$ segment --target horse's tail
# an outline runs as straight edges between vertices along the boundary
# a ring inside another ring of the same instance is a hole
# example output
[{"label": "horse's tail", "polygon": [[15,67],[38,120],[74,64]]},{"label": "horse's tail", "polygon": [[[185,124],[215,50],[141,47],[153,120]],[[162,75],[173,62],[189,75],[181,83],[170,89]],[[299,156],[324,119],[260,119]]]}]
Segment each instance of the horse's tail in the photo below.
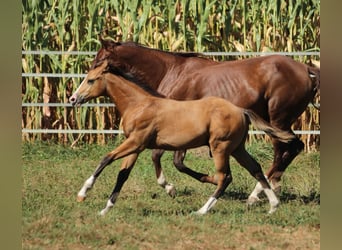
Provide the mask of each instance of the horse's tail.
[{"label": "horse's tail", "polygon": [[254,112],[251,110],[244,109],[244,113],[249,119],[254,126],[254,127],[263,131],[267,134],[273,138],[283,142],[287,143],[296,138],[296,136],[292,133],[282,130],[272,126],[272,125],[259,116]]},{"label": "horse's tail", "polygon": [[320,68],[314,65],[312,66],[307,66],[308,72],[308,74],[311,80],[312,84],[313,98],[311,101],[312,105],[317,109],[320,110],[320,107],[316,104],[313,102],[315,98],[315,96],[320,94]]}]

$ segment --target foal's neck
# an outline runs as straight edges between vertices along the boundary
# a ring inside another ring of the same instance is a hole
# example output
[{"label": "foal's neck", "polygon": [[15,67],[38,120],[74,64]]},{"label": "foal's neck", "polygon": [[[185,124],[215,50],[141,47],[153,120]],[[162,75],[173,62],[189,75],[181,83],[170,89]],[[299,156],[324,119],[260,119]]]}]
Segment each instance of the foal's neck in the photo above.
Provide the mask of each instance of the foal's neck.
[{"label": "foal's neck", "polygon": [[122,117],[125,112],[131,108],[134,108],[140,106],[144,103],[149,99],[153,98],[153,96],[135,84],[120,76],[115,75],[109,73],[106,74],[107,88],[107,94],[115,104]]}]

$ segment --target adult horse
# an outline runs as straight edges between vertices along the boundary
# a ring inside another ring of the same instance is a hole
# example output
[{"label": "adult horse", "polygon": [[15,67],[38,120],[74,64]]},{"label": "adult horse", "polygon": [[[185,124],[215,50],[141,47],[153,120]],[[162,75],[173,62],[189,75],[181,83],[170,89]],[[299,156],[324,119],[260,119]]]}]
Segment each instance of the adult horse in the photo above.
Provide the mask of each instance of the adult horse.
[{"label": "adult horse", "polygon": [[258,128],[264,131],[273,137],[286,142],[293,139],[294,135],[272,127],[253,112],[236,106],[224,99],[215,97],[209,97],[198,100],[186,101],[178,101],[152,95],[134,83],[130,82],[108,64],[107,58],[100,61],[96,60],[83,82],[70,98],[70,102],[74,105],[79,105],[93,98],[103,95],[109,96],[116,106],[122,118],[122,124],[126,139],[123,143],[104,157],[91,177],[87,179],[78,194],[78,200],[82,201],[86,197],[86,193],[94,184],[97,178],[107,165],[116,160],[125,157],[118,175],[117,182],[105,208],[99,214],[105,215],[113,206],[124,183],[127,179],[140,153],[145,149],[182,150],[208,145],[212,154],[217,174],[213,176],[204,175],[200,177],[202,181],[218,185],[216,190],[202,208],[198,210],[198,214],[205,214],[212,208],[232,180],[228,157],[232,155],[260,184],[268,198],[271,206],[269,213],[275,212],[279,202],[264,175],[260,166],[245,149],[245,142],[250,121]]},{"label": "adult horse", "polygon": [[[320,87],[320,70],[302,63],[297,62],[288,57],[275,55],[235,61],[217,62],[207,59],[193,53],[173,53],[147,48],[134,43],[119,43],[101,39],[102,47],[98,52],[95,61],[99,61],[103,58],[108,58],[109,64],[123,75],[147,85],[167,97],[178,100],[198,99],[209,96],[221,97],[230,101],[235,105],[252,110],[276,128],[292,133],[291,126],[313,99]],[[273,138],[274,157],[273,162],[266,175],[274,189],[280,186],[279,182],[283,173],[290,163],[305,146],[296,136],[291,142],[285,143]],[[186,167],[183,162],[185,155],[185,151],[176,151],[174,155],[174,163],[177,169],[199,180],[202,175]],[[157,178],[163,175],[160,162],[163,150],[153,150],[153,157]],[[164,181],[161,185],[166,188],[169,194],[174,195],[175,191],[172,185],[167,185]],[[260,190],[257,185],[252,193],[258,201],[258,194]]]}]

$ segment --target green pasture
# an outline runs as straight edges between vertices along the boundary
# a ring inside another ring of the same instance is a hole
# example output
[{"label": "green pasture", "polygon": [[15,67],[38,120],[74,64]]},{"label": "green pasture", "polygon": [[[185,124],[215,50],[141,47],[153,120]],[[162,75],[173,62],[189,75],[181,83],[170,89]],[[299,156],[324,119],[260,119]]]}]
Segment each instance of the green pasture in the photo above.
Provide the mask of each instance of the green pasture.
[{"label": "green pasture", "polygon": [[[86,144],[71,148],[65,145],[35,142],[22,144],[22,249],[29,249],[319,249],[320,239],[320,153],[301,153],[289,167],[283,178],[282,190],[279,196],[281,204],[278,210],[272,215],[267,214],[269,206],[265,199],[256,206],[247,209],[245,201],[255,184],[255,180],[232,159],[231,163],[233,181],[215,207],[205,216],[198,216],[191,214],[204,204],[216,187],[209,184],[203,184],[177,171],[172,164],[172,152],[166,153],[162,159],[166,178],[176,186],[177,192],[176,198],[172,199],[157,184],[149,150],[144,151],[140,156],[113,209],[103,218],[98,216],[98,212],[103,208],[116,182],[120,161],[113,163],[105,169],[83,203],[76,203],[76,196],[83,183],[91,174],[103,156],[115,147],[115,143],[110,143],[103,146]],[[214,173],[213,163],[208,155],[207,148],[192,150],[188,153],[185,162],[188,166],[201,172]],[[257,141],[248,145],[248,149],[266,169],[271,163],[273,156],[271,145]]]}]

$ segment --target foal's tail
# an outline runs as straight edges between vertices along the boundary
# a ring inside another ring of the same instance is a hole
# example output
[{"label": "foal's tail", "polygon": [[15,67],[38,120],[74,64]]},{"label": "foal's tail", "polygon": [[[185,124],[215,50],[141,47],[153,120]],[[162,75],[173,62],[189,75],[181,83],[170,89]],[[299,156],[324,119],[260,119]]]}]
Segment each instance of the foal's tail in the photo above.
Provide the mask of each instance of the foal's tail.
[{"label": "foal's tail", "polygon": [[277,128],[272,126],[272,125],[259,116],[254,112],[251,110],[244,109],[244,113],[255,127],[255,128],[259,129],[263,131],[270,136],[275,139],[278,139],[279,141],[287,143],[296,138],[296,136],[295,135],[291,133]]}]

